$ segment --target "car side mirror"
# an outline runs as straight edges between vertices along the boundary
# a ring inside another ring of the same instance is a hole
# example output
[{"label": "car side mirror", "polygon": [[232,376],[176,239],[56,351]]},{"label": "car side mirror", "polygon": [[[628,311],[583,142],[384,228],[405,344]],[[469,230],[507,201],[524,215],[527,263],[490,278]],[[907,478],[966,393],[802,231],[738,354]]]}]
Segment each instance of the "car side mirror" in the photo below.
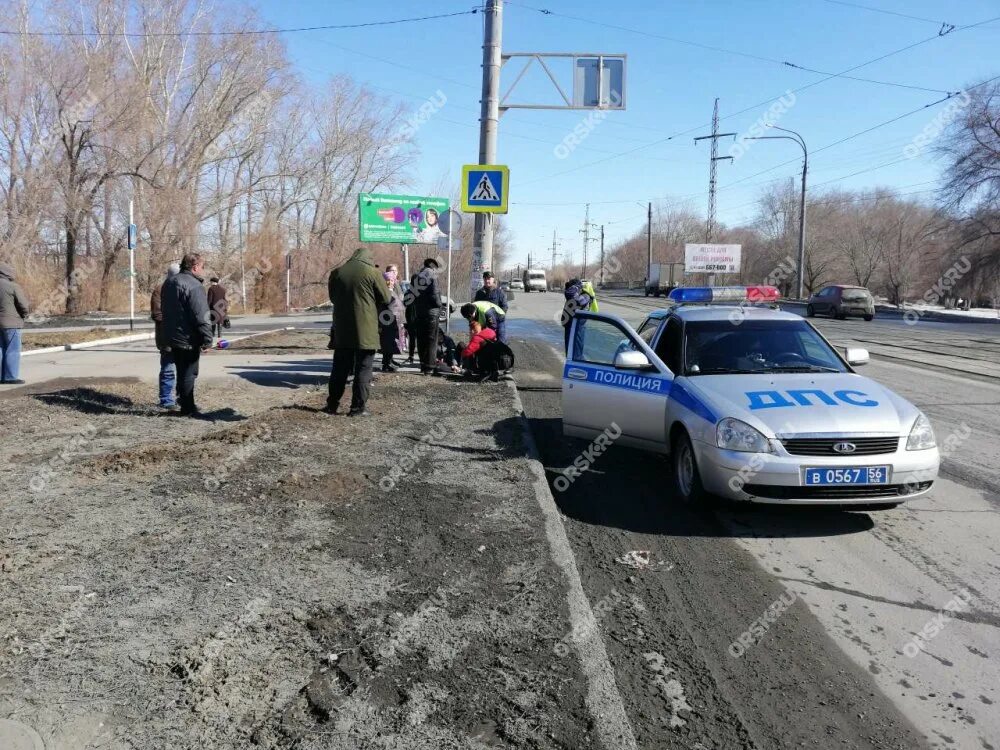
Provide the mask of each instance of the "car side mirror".
[{"label": "car side mirror", "polygon": [[849,365],[858,366],[868,364],[870,360],[870,356],[868,350],[863,348],[852,348],[850,347],[845,349],[845,358]]},{"label": "car side mirror", "polygon": [[644,369],[651,366],[649,359],[643,352],[637,351],[620,351],[615,357],[613,366],[617,369],[636,370]]}]

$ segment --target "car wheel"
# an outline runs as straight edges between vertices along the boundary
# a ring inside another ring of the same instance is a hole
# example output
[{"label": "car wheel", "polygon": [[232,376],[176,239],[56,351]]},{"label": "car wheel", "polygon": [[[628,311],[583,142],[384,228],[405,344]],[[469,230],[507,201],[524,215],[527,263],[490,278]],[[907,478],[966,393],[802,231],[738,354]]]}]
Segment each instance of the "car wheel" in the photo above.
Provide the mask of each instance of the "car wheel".
[{"label": "car wheel", "polygon": [[811,318],[816,316],[815,315],[815,309],[812,304],[808,304],[806,310],[807,317]]},{"label": "car wheel", "polygon": [[680,500],[686,503],[697,504],[707,503],[709,498],[703,487],[697,465],[697,461],[691,441],[687,433],[682,431],[676,437],[673,443],[671,454],[671,463],[673,483],[675,491]]},{"label": "car wheel", "polygon": [[865,314],[867,315],[864,315],[864,319],[866,322],[870,322],[874,319],[874,315],[869,314]]},{"label": "car wheel", "polygon": [[833,317],[838,320],[845,320],[847,316],[842,311],[837,308],[833,308],[832,313]]}]

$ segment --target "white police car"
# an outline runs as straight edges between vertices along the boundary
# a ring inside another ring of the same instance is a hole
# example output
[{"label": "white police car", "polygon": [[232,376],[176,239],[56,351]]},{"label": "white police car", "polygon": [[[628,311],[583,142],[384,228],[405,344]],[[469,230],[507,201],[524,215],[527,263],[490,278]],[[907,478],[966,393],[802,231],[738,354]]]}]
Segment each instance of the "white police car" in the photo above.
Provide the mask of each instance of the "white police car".
[{"label": "white police car", "polygon": [[670,455],[673,489],[683,500],[698,501],[714,496],[761,503],[854,504],[873,509],[888,508],[929,491],[938,474],[939,455],[930,421],[914,406],[877,382],[856,374],[852,366],[865,364],[870,357],[865,349],[847,349],[843,357],[811,324],[797,315],[753,304],[777,302],[778,292],[772,287],[676,288],[669,295],[675,306],[652,313],[636,331],[616,315],[578,312],[574,318],[562,384],[564,433],[593,439],[612,426],[620,443]]}]

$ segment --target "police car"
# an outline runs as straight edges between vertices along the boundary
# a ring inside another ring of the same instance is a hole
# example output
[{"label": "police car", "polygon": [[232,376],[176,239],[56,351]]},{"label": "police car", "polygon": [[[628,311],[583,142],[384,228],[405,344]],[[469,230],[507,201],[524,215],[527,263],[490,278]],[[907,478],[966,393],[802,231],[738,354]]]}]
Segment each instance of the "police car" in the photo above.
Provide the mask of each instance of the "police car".
[{"label": "police car", "polygon": [[580,311],[574,317],[562,383],[564,433],[592,440],[610,428],[619,443],[669,455],[673,490],[681,499],[696,502],[715,497],[760,503],[864,505],[868,509],[890,508],[929,491],[938,474],[939,454],[930,421],[914,406],[877,382],[857,374],[853,368],[869,361],[867,349],[847,348],[842,356],[810,323],[797,315],[777,310],[778,292],[774,287],[677,288],[670,293],[672,307],[652,312],[637,331],[616,315]]}]

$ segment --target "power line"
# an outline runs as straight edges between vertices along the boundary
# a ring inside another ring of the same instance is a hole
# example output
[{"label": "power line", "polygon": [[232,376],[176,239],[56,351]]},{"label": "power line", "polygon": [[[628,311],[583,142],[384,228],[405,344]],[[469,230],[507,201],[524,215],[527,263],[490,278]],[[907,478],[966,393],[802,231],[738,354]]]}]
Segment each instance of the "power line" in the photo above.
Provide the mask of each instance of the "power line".
[{"label": "power line", "polygon": [[[839,74],[833,74],[792,90],[790,93],[797,93],[821,84],[834,78],[888,58],[940,38],[936,35],[905,46],[847,69]],[[618,156],[626,156],[710,126],[709,124],[703,124],[674,133],[666,137],[619,153]],[[548,180],[610,161],[617,157],[611,156],[548,175],[520,182],[523,185]],[[786,91],[782,94],[757,103],[738,111],[725,115],[719,119],[724,120],[747,112],[777,101],[790,92]],[[974,28],[1000,19],[999,16],[973,24],[960,27],[958,31]],[[948,99],[955,94],[949,94]],[[928,107],[940,102],[935,102]]]},{"label": "power line", "polygon": [[943,29],[950,27],[949,31],[955,28],[955,25],[947,22],[898,12],[864,5],[843,0],[822,0],[828,3],[870,11],[918,21],[926,22],[938,25]]},{"label": "power line", "polygon": [[[511,4],[535,11],[547,16],[557,17],[621,31],[689,46],[714,52],[718,52],[814,73],[880,85],[925,91],[925,92],[946,94],[951,92],[927,87],[846,75],[846,72],[832,73],[818,70],[792,62],[756,54],[711,45],[648,31],[570,15],[528,5],[512,0],[508,0]],[[945,34],[955,29],[953,25]]]},{"label": "power line", "polygon": [[243,36],[354,29],[396,25],[479,14],[479,7],[468,10],[442,14],[349,24],[336,24],[306,27],[270,29],[218,30],[194,30],[170,32],[130,32],[126,31],[110,33],[106,32],[69,31],[69,32],[42,31],[0,30],[0,34],[5,35],[49,37],[119,37],[150,38],[192,36]]}]

